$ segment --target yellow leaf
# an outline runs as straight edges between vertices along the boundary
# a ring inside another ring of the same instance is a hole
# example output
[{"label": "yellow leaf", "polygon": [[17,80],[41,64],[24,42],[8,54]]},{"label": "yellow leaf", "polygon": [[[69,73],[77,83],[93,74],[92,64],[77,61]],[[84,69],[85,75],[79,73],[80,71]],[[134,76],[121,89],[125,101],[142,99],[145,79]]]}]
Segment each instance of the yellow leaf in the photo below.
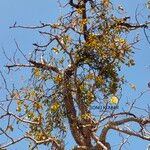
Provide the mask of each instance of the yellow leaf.
[{"label": "yellow leaf", "polygon": [[130,84],[130,87],[134,90],[136,90],[136,86],[134,84]]},{"label": "yellow leaf", "polygon": [[40,77],[41,73],[39,69],[38,68],[34,68],[33,71],[33,75],[38,78]]},{"label": "yellow leaf", "polygon": [[19,92],[12,92],[11,97],[11,98],[16,99],[18,99],[20,97]]},{"label": "yellow leaf", "polygon": [[59,24],[52,24],[51,27],[53,28],[57,28],[61,25]]},{"label": "yellow leaf", "polygon": [[60,104],[58,102],[54,102],[56,103],[52,104],[51,109],[52,112],[54,112],[58,111],[59,107],[60,109]]},{"label": "yellow leaf", "polygon": [[40,115],[40,116],[33,118],[34,123],[35,122],[38,122],[40,125],[42,122],[43,117]]},{"label": "yellow leaf", "polygon": [[13,131],[13,129],[12,125],[8,125],[6,128],[6,130],[8,130]]},{"label": "yellow leaf", "polygon": [[102,0],[102,2],[105,8],[107,8],[109,5],[109,0]]},{"label": "yellow leaf", "polygon": [[79,8],[75,11],[77,11],[77,13],[82,14],[82,13],[84,10],[84,8]]},{"label": "yellow leaf", "polygon": [[71,37],[69,35],[65,35],[64,37],[63,35],[63,40],[64,44],[70,43],[71,41]]},{"label": "yellow leaf", "polygon": [[85,25],[87,23],[88,19],[86,18],[81,20],[78,22],[82,25]]},{"label": "yellow leaf", "polygon": [[88,100],[91,102],[94,100],[94,96],[92,92],[90,91],[88,91],[86,95]]},{"label": "yellow leaf", "polygon": [[16,111],[21,112],[21,107],[19,105],[16,109]]},{"label": "yellow leaf", "polygon": [[63,64],[64,62],[64,58],[63,58],[59,60],[59,64]]},{"label": "yellow leaf", "polygon": [[28,114],[28,118],[33,118],[34,117],[34,113],[31,111],[29,111]]},{"label": "yellow leaf", "polygon": [[59,52],[58,48],[54,48],[54,46],[52,49],[57,55]]},{"label": "yellow leaf", "polygon": [[31,98],[32,97],[36,96],[36,93],[33,89],[30,93]]},{"label": "yellow leaf", "polygon": [[100,85],[103,85],[105,81],[104,80],[101,76],[97,76],[96,78],[96,82]]},{"label": "yellow leaf", "polygon": [[114,104],[118,104],[118,100],[119,101],[117,97],[116,96],[112,96],[110,100],[111,103]]},{"label": "yellow leaf", "polygon": [[45,140],[46,138],[44,133],[42,132],[38,132],[36,135],[36,140],[40,141],[41,140]]},{"label": "yellow leaf", "polygon": [[61,81],[62,83],[63,78],[59,75],[58,74],[55,78],[54,76],[54,80],[58,85]]},{"label": "yellow leaf", "polygon": [[95,76],[91,73],[85,76],[87,77],[84,77],[88,80],[92,80],[94,77]]},{"label": "yellow leaf", "polygon": [[22,101],[21,103],[21,100],[18,100],[16,101],[17,105],[21,105]]},{"label": "yellow leaf", "polygon": [[80,88],[81,91],[84,90],[85,87],[83,83],[82,85],[81,83]]},{"label": "yellow leaf", "polygon": [[37,109],[42,109],[42,104],[38,102],[35,102],[33,106]]},{"label": "yellow leaf", "polygon": [[81,118],[87,120],[85,119],[90,119],[91,118],[91,114],[90,113],[86,113],[82,115]]}]

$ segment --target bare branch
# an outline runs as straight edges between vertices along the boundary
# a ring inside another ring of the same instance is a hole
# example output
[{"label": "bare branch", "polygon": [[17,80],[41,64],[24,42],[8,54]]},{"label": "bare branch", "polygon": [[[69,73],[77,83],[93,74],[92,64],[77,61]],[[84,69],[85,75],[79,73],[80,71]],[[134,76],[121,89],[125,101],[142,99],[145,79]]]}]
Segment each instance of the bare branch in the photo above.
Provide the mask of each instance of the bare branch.
[{"label": "bare branch", "polygon": [[[148,118],[140,118],[131,117],[117,121],[111,121],[107,124],[105,126],[102,131],[100,136],[100,140],[101,140],[105,139],[107,134],[110,129],[114,129],[118,130],[117,129],[121,131],[121,130],[118,126],[129,122],[135,122],[139,124],[140,125],[142,125],[142,127],[148,124],[150,124],[150,119]],[[144,139],[149,140],[150,140],[150,137],[146,137],[137,133],[134,133],[130,131],[126,130],[122,130],[122,133],[123,132],[127,134],[137,136]]]},{"label": "bare branch", "polygon": [[50,25],[51,24],[47,24],[40,22],[41,25],[39,26],[27,26],[17,25],[17,22],[15,22],[13,26],[10,26],[10,28],[16,28],[29,29],[40,29],[45,27],[49,27]]},{"label": "bare branch", "polygon": [[131,131],[124,129],[121,128],[116,126],[111,126],[111,129],[113,129],[120,132],[127,134],[131,136],[139,137],[139,138],[150,141],[150,136],[148,136],[142,135],[136,132]]}]

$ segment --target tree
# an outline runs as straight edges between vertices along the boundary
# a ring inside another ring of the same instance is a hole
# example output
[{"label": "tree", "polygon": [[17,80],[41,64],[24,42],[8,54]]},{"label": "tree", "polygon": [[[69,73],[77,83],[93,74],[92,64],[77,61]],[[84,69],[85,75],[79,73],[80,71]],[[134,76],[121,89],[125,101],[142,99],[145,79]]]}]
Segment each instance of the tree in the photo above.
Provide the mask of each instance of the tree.
[{"label": "tree", "polygon": [[[119,72],[126,66],[129,67],[135,65],[133,57],[134,49],[134,45],[140,41],[137,35],[130,43],[127,36],[134,31],[142,28],[149,43],[149,38],[146,32],[150,23],[146,21],[140,24],[136,14],[136,22],[131,23],[132,19],[125,15],[122,7],[115,8],[113,2],[106,0],[99,1],[97,0],[68,0],[65,4],[59,1],[60,6],[69,12],[60,17],[56,23],[50,24],[41,22],[39,26],[26,26],[15,24],[10,28],[39,29],[40,34],[47,37],[48,41],[44,44],[34,43],[34,48],[31,54],[27,57],[21,50],[17,42],[15,42],[17,49],[22,55],[26,62],[22,63],[17,63],[15,54],[12,59],[8,58],[9,62],[6,66],[10,73],[15,69],[19,69],[28,68],[31,73],[28,81],[20,89],[13,86],[13,90],[9,88],[5,77],[1,71],[1,76],[4,82],[7,92],[6,99],[0,107],[1,116],[0,117],[1,121],[6,120],[5,125],[0,126],[0,136],[6,140],[1,142],[0,148],[4,149],[23,140],[30,140],[29,148],[34,149],[43,144],[49,148],[58,150],[65,149],[65,140],[66,134],[70,131],[76,145],[72,145],[72,149],[77,150],[110,150],[111,146],[107,138],[110,130],[114,130],[118,132],[122,135],[123,140],[120,145],[119,149],[122,149],[123,145],[129,140],[124,138],[124,134],[129,136],[133,136],[150,141],[150,132],[147,127],[150,123],[149,110],[145,110],[146,113],[140,116],[133,111],[135,108],[135,103],[143,94],[149,90],[142,92],[139,97],[129,104],[128,109],[119,109],[119,104],[121,100],[122,92],[122,87],[127,81],[124,76],[121,76]],[[135,131],[127,126],[129,122],[137,125],[139,130]],[[15,138],[10,132],[17,132],[20,131],[20,138]],[[93,109],[101,109],[102,111],[98,112]],[[134,85],[129,83],[134,90]],[[150,6],[148,1],[147,6]]]}]

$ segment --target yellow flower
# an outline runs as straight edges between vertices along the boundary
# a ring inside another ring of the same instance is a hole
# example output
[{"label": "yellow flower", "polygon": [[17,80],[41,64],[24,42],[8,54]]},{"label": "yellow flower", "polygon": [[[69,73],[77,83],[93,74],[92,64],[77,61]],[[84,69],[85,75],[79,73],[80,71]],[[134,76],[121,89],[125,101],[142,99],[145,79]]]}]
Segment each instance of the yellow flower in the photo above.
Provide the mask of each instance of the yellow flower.
[{"label": "yellow flower", "polygon": [[116,96],[112,96],[110,100],[111,103],[114,104],[118,104],[118,100],[119,101],[117,97]]}]

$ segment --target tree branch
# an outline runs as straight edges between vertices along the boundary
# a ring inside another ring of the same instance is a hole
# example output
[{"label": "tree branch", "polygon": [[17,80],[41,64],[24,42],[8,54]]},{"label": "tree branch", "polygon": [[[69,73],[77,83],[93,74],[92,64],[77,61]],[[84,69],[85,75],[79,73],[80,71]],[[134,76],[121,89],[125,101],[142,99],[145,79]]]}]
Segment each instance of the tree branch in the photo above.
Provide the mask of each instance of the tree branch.
[{"label": "tree branch", "polygon": [[129,135],[138,137],[142,139],[150,141],[150,136],[146,136],[139,134],[139,133],[128,130],[126,130],[116,126],[110,126],[112,127],[110,128],[115,130]]},{"label": "tree branch", "polygon": [[49,64],[43,63],[45,64],[37,62],[33,60],[29,60],[30,63],[34,65],[34,67],[41,68],[46,70],[53,71],[59,74],[61,74],[60,70],[56,67],[53,66]]},{"label": "tree branch", "polygon": [[150,124],[150,119],[148,118],[139,118],[131,117],[117,121],[111,121],[106,125],[105,126],[102,131],[100,136],[100,140],[102,141],[106,139],[106,136],[110,128],[111,129],[119,130],[127,134],[137,136],[144,139],[149,140],[150,140],[150,137],[145,137],[137,133],[132,132],[127,130],[122,130],[119,128],[117,127],[120,125],[130,122],[134,122],[138,123],[138,124],[143,126],[147,124]]}]

